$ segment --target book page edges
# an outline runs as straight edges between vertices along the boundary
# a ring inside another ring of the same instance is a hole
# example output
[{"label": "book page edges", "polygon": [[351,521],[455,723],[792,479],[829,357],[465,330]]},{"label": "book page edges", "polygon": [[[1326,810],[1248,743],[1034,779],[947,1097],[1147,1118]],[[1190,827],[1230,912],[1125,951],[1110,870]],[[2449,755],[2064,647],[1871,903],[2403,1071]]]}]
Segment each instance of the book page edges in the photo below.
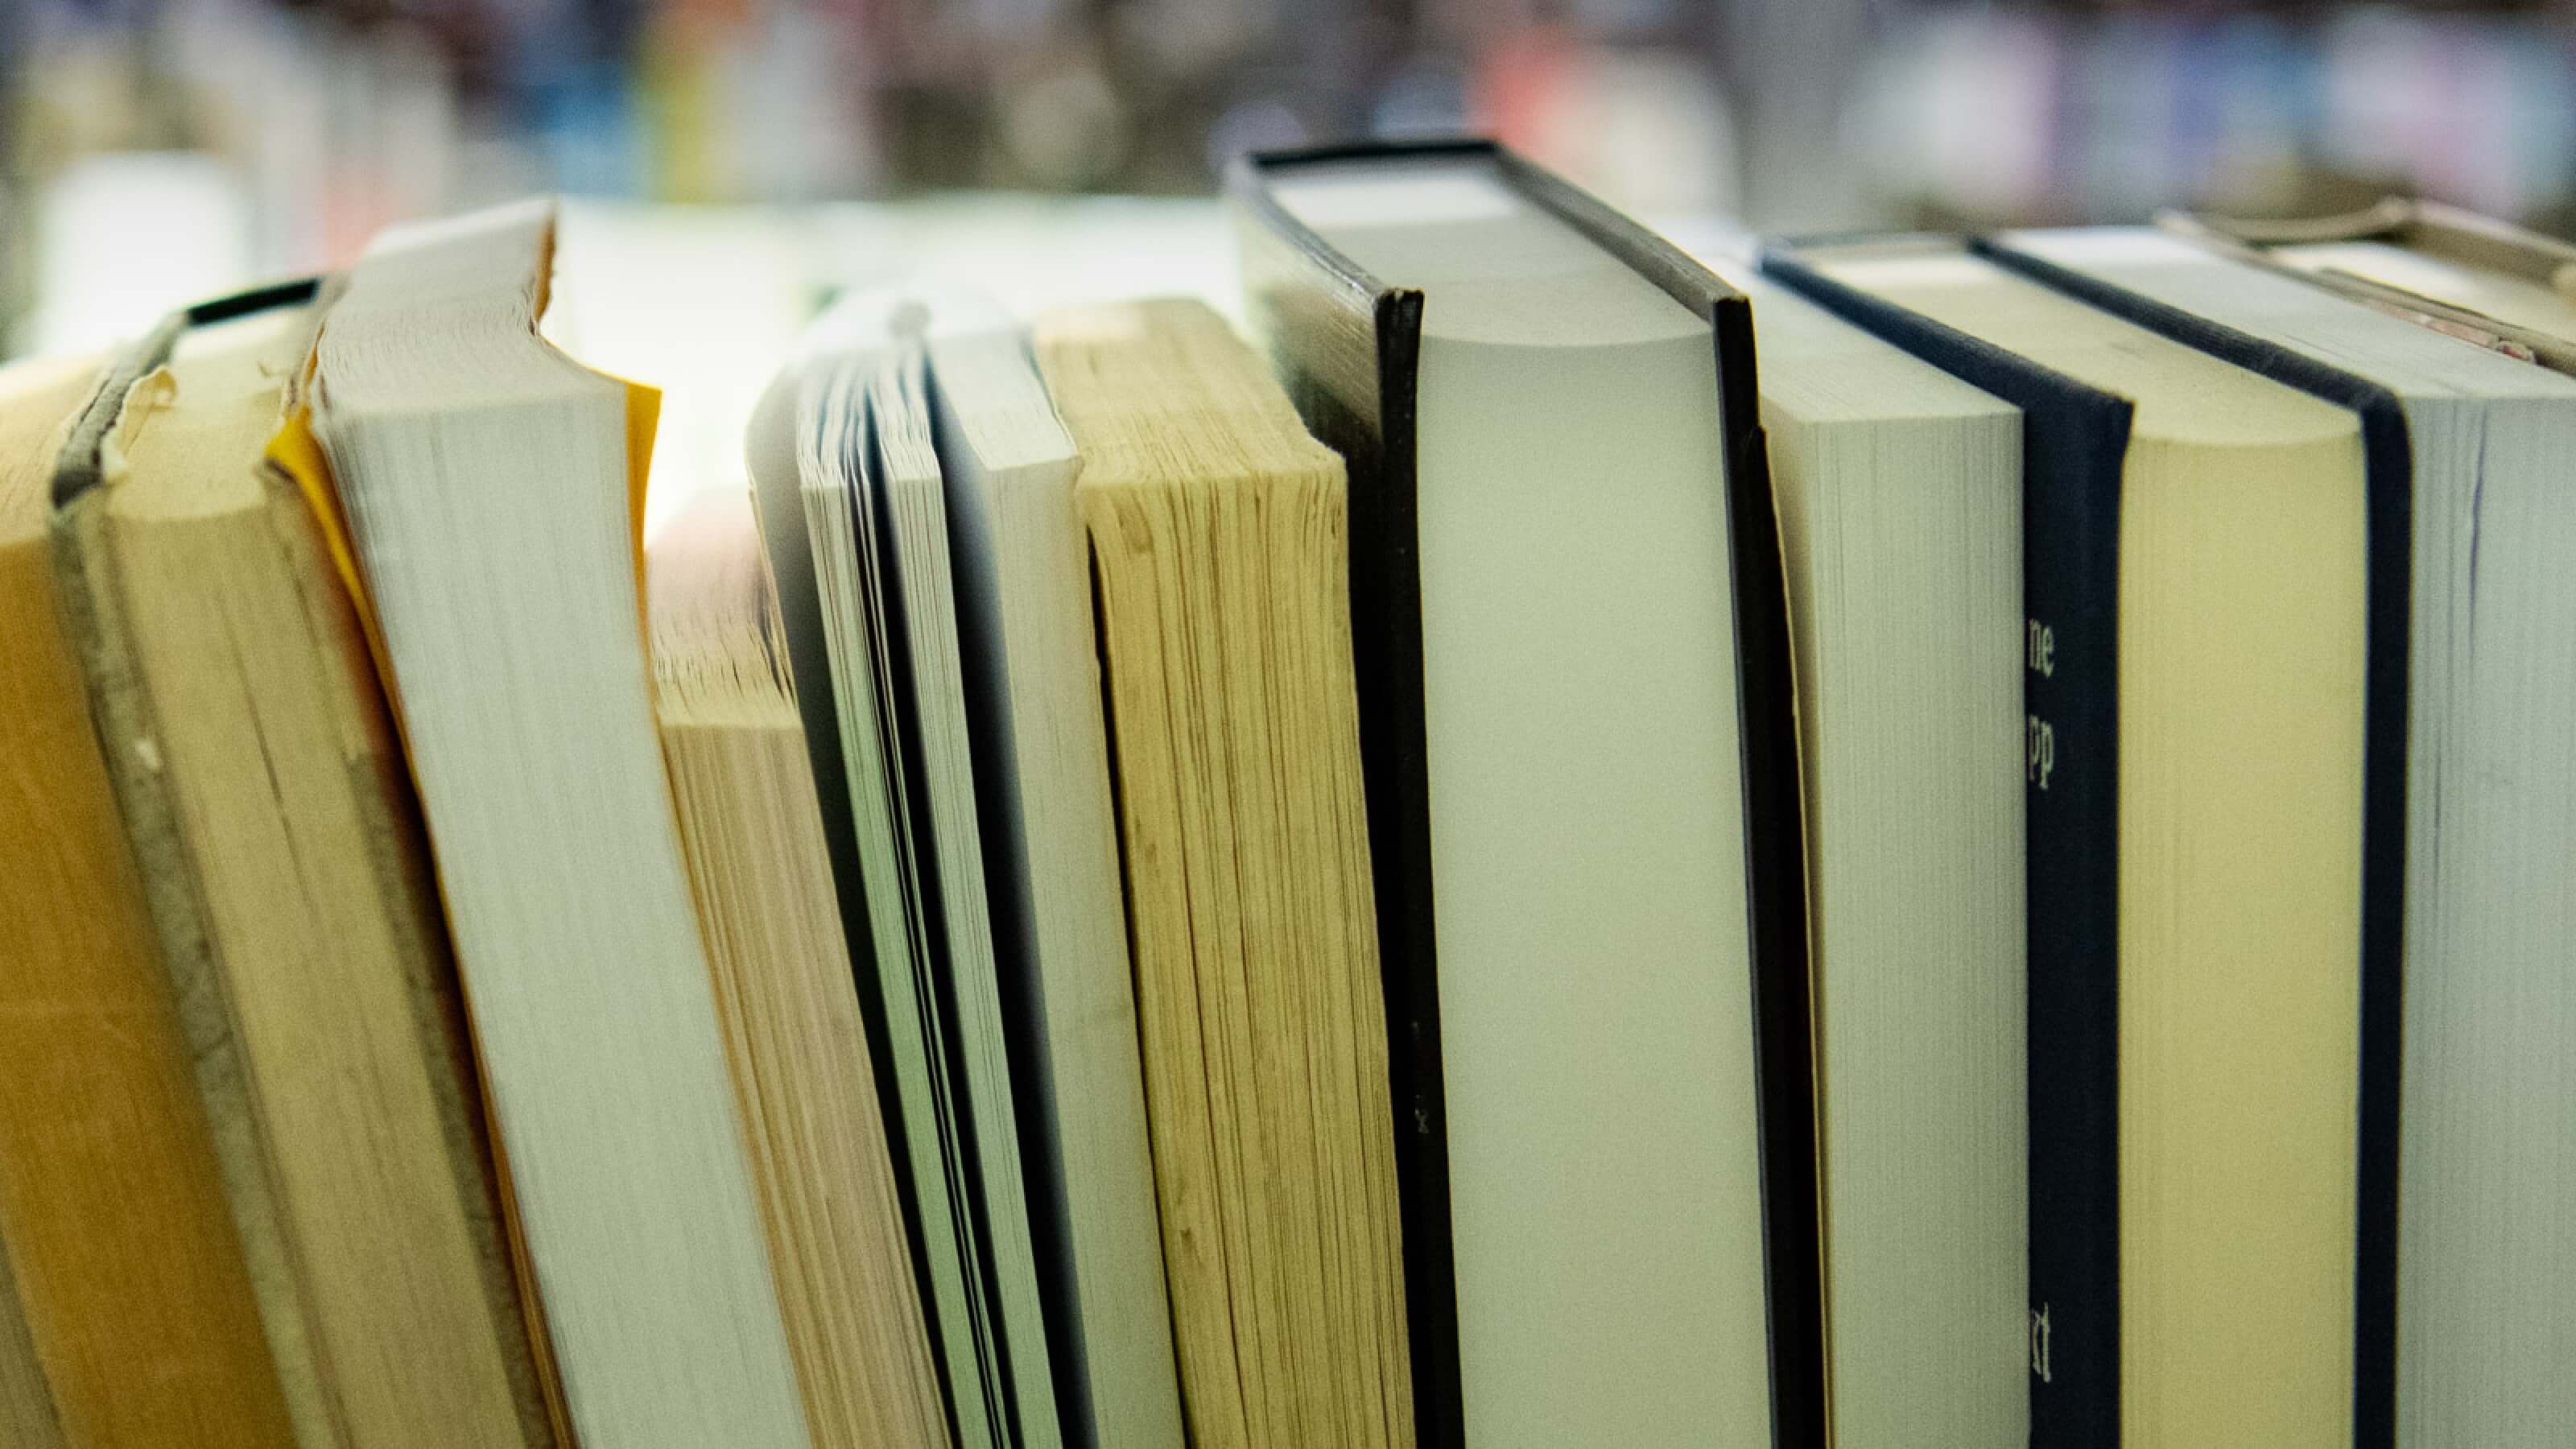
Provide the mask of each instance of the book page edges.
[{"label": "book page edges", "polygon": [[[411,750],[403,705],[376,609],[355,552],[348,520],[326,453],[314,431],[310,403],[299,401],[289,412],[264,452],[262,466],[290,482],[306,502],[357,618],[403,754],[404,768],[411,768]],[[523,1235],[515,1185],[501,1131],[487,1093],[480,1103],[513,1268],[523,1289],[520,1297],[548,1416],[558,1444],[576,1443],[534,1270]],[[645,630],[643,524],[652,446],[657,431],[661,394],[651,386],[620,379],[627,390],[626,432],[630,546],[634,552],[638,630]],[[445,917],[445,891],[438,881],[434,850],[430,873]],[[470,994],[470,983],[460,981],[460,989]],[[477,1045],[477,1076],[483,1071]]]},{"label": "book page edges", "polygon": [[[297,403],[267,447],[263,463],[293,483],[305,499],[318,524],[331,557],[355,609],[408,761],[409,745],[398,689],[378,618],[351,540],[350,528],[326,454],[313,430],[310,403]],[[646,617],[644,592],[645,570],[643,525],[652,451],[657,432],[661,395],[658,388],[619,378],[627,391],[626,436],[630,545],[633,553],[640,626]]]}]

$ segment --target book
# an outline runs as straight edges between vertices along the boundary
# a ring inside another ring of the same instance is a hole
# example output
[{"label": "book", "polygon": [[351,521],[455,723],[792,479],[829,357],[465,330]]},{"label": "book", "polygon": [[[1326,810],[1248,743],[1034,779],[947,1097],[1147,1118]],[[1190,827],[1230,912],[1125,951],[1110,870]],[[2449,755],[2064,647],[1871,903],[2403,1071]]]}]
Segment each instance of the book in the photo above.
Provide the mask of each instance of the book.
[{"label": "book", "polygon": [[2025,1161],[2021,421],[2018,409],[1841,320],[1734,258],[1708,258],[1709,267],[1752,301],[1762,418],[1778,505],[1794,642],[1811,911],[1828,1387],[1834,1445],[2013,1444],[2027,1442]]},{"label": "book", "polygon": [[1034,1227],[1066,1347],[1058,1396],[1091,1425],[1087,1441],[1127,1449],[1177,1449],[1185,1442],[1150,1143],[1089,564],[1074,488],[1083,463],[1038,374],[1025,327],[975,292],[953,286],[907,289],[924,309],[931,429],[946,482],[948,532],[968,716],[1004,962],[1017,961],[1020,1034],[1012,1042],[1028,1069],[1022,1110],[1042,1159],[1040,1181],[1056,1185]]},{"label": "book", "polygon": [[[1008,1139],[980,1130],[951,1149],[930,1128],[941,1096],[927,1042],[895,1077],[895,1095],[923,1126],[912,1131],[925,1234],[944,1244],[943,1217],[980,1236],[1024,1233],[1040,1323],[1021,1317],[1042,1352],[1012,1346],[1008,1374],[1052,1389],[1057,1428],[1070,1442],[1179,1446],[1183,1434],[1143,1091],[1085,544],[1073,500],[1080,462],[1054,413],[1019,324],[967,288],[916,283],[853,296],[817,323],[754,430],[773,557],[810,576],[787,626],[836,686],[816,725],[860,742],[817,768],[849,779],[858,890],[895,898],[909,849],[946,909],[984,913],[989,945],[951,929],[945,969],[911,964],[926,944],[907,939],[896,910],[869,910],[882,1011],[897,1036],[922,1030],[905,999],[972,1007],[968,976],[990,979],[990,1007],[936,1013],[928,1031],[963,1040],[966,1090],[1006,1060],[1011,1076],[983,1088],[1019,1141],[1019,1202],[989,1186],[962,1219],[936,1169],[947,1158],[1008,1148]],[[969,1294],[998,1292],[967,1239],[931,1272],[956,1278],[949,1342],[970,1343]],[[917,748],[932,792],[961,802],[924,825],[897,807]],[[1021,1392],[982,1357],[965,1381],[989,1405]],[[875,433],[885,469],[827,440],[838,427]],[[942,838],[976,851],[981,904],[958,893],[976,882],[935,849]]]},{"label": "book", "polygon": [[658,717],[709,954],[786,1322],[817,1446],[925,1449],[950,1443],[850,963],[777,611],[746,493],[707,492],[658,535],[648,554],[648,601]]},{"label": "book", "polygon": [[1410,1446],[1415,1440],[1384,1016],[1357,734],[1343,466],[1311,438],[1255,354],[1202,302],[1169,300],[1042,312],[1032,323],[1038,365],[1083,463],[1075,494],[1090,547],[1136,989],[1136,1008],[1180,1384],[1192,1444],[1203,1446]]},{"label": "book", "polygon": [[345,531],[388,668],[513,1196],[578,1441],[623,1446],[789,1446],[809,1442],[655,721],[642,618],[637,516],[650,448],[651,393],[582,368],[535,336],[550,284],[552,211],[538,202],[386,231],[354,267],[317,346],[309,413],[292,416],[272,453],[297,464]]},{"label": "book", "polygon": [[1061,1444],[1065,1435],[1055,1387],[1060,1343],[1051,1337],[1033,1238],[1039,1219],[1025,1162],[1015,1082],[1032,1064],[1013,1061],[976,804],[977,776],[965,732],[960,656],[937,459],[922,406],[926,364],[918,326],[894,333],[895,297],[861,293],[809,330],[801,359],[774,384],[752,432],[752,470],[792,655],[831,687],[805,697],[809,746],[828,731],[847,793],[835,792],[852,844],[843,872],[849,920],[865,923],[873,1019],[885,1036],[909,1168],[910,1202],[958,1435],[965,1444]]},{"label": "book", "polygon": [[1250,311],[1301,414],[1351,467],[1351,599],[1398,1103],[1421,1439],[1427,1444],[1814,1440],[1824,1434],[1815,1145],[1798,765],[1781,566],[1744,298],[1678,251],[1558,180],[1482,142],[1258,155],[1232,172]]},{"label": "book", "polygon": [[2534,667],[2523,641],[2571,612],[2562,560],[2576,543],[2576,515],[2560,504],[2559,476],[2576,440],[2576,381],[2151,231],[2104,228],[2003,235],[1997,255],[2225,356],[2278,356],[2352,375],[2394,398],[2412,492],[2372,500],[2373,609],[2382,572],[2402,591],[2374,621],[2371,750],[2404,752],[2405,792],[2373,795],[2405,819],[2371,823],[2365,895],[2371,930],[2398,939],[2403,981],[2365,982],[2365,1051],[2379,1053],[2381,1070],[2363,1081],[2365,1171],[2382,1179],[2358,1246],[2360,1343],[2377,1356],[2356,1366],[2358,1442],[2502,1442],[2576,1419],[2576,1384],[2548,1369],[2576,1346],[2553,1303],[2576,1291],[2576,1257],[2544,1225],[2576,1189],[2553,1146],[2576,1133],[2576,1104],[2555,1087],[2576,1022],[2576,996],[2558,986],[2557,951],[2570,925],[2560,879],[2576,844],[2576,815],[2565,795],[2527,786],[2564,770],[2542,724],[2576,706],[2564,671]]},{"label": "book", "polygon": [[50,478],[73,417],[94,400],[113,408],[124,380],[83,360],[14,363],[0,374],[0,699],[0,962],[0,1205],[0,1234],[64,1443],[271,1449],[295,1440],[254,1300],[143,885],[88,715],[80,660],[60,621],[47,530]]},{"label": "book", "polygon": [[2023,409],[2032,1437],[2033,1444],[2346,1443],[2355,1431],[2359,1228],[2380,1185],[2367,1170],[2367,1074],[2378,1069],[2364,1015],[2395,965],[2365,921],[2366,829],[2402,784],[2368,748],[2385,571],[2372,567],[2371,519],[2406,488],[2405,460],[2361,414],[2093,307],[1941,238],[1775,249],[1765,269],[1833,310]]},{"label": "book", "polygon": [[[540,339],[560,264],[542,203],[389,232],[354,272],[192,306],[113,358],[0,368],[0,1230],[0,1443],[33,1445],[1250,1446],[2518,1443],[2576,1419],[2563,1218],[2575,836],[2557,474],[2576,439],[2576,331],[2561,245],[2425,204],[2307,227],[2108,228],[1758,243],[1700,228],[1704,262],[1497,146],[1441,142],[1261,154],[1228,172],[1246,327],[1177,298],[1012,313],[882,256],[777,370],[736,376],[752,488],[686,459],[641,507],[658,400]],[[1134,273],[1064,258],[985,279],[1023,299],[1111,292]],[[990,220],[956,232],[972,267],[1043,240]]]},{"label": "book", "polygon": [[169,319],[118,363],[123,391],[86,412],[56,468],[53,523],[64,617],[85,664],[90,704],[150,902],[255,1295],[301,1445],[551,1445],[556,1437],[505,1235],[455,981],[407,774],[356,617],[303,495],[262,461],[323,314],[309,283],[209,304]]}]

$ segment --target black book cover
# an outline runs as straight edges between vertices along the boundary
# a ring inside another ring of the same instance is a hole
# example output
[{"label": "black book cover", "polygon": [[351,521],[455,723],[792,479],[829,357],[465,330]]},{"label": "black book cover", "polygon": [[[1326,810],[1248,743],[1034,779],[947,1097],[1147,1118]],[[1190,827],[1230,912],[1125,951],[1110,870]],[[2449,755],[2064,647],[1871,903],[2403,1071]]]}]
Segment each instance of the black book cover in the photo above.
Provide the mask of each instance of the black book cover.
[{"label": "black book cover", "polygon": [[[2021,409],[2023,416],[2023,527],[2028,976],[2027,996],[2031,1441],[2034,1446],[2110,1446],[2120,1435],[2117,1099],[2117,573],[2122,469],[2133,411],[2131,403],[1836,281],[1800,261],[1795,247],[1765,252],[1763,271],[1849,321]],[[1954,249],[1942,239],[1919,243],[1928,249]]]},{"label": "black book cover", "polygon": [[2356,1281],[2353,1375],[2356,1445],[2394,1444],[2398,1130],[2402,1020],[2409,610],[2411,594],[2411,448],[2402,405],[2391,390],[2293,351],[1991,240],[1970,245],[1999,264],[2186,345],[2354,412],[2360,418],[2365,462],[2367,538],[2364,828],[2361,913]]},{"label": "black book cover", "polygon": [[1385,982],[1418,1442],[1427,1449],[1455,1449],[1463,1440],[1440,1044],[1424,729],[1416,500],[1416,387],[1424,294],[1383,285],[1283,210],[1266,189],[1270,174],[1301,166],[1442,155],[1489,158],[1500,178],[1711,324],[1726,450],[1743,778],[1775,1443],[1822,1444],[1825,1435],[1818,1196],[1803,837],[1783,565],[1756,394],[1750,303],[1678,249],[1576,188],[1484,140],[1460,140],[1266,153],[1237,160],[1227,178],[1241,224],[1247,298],[1255,329],[1310,430],[1344,457],[1349,471],[1352,611],[1364,773]]}]

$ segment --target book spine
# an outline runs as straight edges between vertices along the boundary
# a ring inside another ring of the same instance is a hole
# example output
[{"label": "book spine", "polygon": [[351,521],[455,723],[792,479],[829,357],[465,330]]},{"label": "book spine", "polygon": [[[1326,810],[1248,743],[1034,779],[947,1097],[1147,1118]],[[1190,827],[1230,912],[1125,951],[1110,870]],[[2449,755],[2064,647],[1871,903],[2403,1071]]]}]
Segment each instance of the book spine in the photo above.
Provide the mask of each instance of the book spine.
[{"label": "book spine", "polygon": [[2024,506],[2024,756],[2026,790],[2029,1319],[2033,1446],[2117,1444],[2120,1420],[2117,925],[2117,636],[2118,500],[2116,471],[2105,489],[2053,466],[2042,428],[2026,420]]},{"label": "book spine", "polygon": [[2029,1350],[2032,1445],[2100,1448],[2120,1442],[2120,1337],[2117,1093],[2117,597],[2121,466],[2129,433],[2130,405],[1827,277],[1788,252],[1764,255],[1764,271],[1843,318],[2021,409],[2023,416],[2023,506],[2027,967]]},{"label": "book spine", "polygon": [[1810,957],[1807,864],[1785,565],[1765,435],[1756,421],[1754,340],[1749,302],[1736,296],[1710,307],[1729,442],[1728,479],[1745,816],[1749,928],[1753,952],[1753,1009],[1764,1231],[1764,1276],[1771,1341],[1772,1443],[1781,1447],[1826,1442],[1828,1422],[1817,1028]]}]

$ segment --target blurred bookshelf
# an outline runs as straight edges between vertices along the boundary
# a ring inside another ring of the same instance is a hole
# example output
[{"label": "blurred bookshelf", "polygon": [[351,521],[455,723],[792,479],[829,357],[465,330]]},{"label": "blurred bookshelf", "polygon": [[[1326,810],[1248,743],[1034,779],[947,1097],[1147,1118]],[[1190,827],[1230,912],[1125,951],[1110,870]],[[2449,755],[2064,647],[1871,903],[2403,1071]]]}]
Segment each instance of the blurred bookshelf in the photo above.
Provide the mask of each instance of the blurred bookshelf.
[{"label": "blurred bookshelf", "polygon": [[2576,146],[2576,59],[2563,16],[2538,10],[2414,11],[2380,7],[2212,11],[2120,8],[2091,13],[1958,9],[1916,15],[1873,55],[1853,92],[1849,152],[1873,172],[1874,189],[1931,219],[1978,224],[2129,220],[2178,202],[2245,214],[2298,214],[2344,209],[2399,190],[2542,223],[2565,216]]},{"label": "blurred bookshelf", "polygon": [[[961,193],[1204,195],[1222,158],[1242,148],[1334,137],[1485,131],[1650,216],[1729,216],[1758,231],[2135,219],[2174,202],[2249,212],[2319,210],[2397,188],[2558,227],[2576,179],[2576,33],[2566,10],[2538,5],[1953,4],[1641,0],[189,0],[13,0],[0,6],[0,328],[10,352],[77,342],[239,279],[344,262],[383,223],[542,190],[610,202],[783,209]],[[64,315],[74,300],[122,290],[134,316]]]}]

